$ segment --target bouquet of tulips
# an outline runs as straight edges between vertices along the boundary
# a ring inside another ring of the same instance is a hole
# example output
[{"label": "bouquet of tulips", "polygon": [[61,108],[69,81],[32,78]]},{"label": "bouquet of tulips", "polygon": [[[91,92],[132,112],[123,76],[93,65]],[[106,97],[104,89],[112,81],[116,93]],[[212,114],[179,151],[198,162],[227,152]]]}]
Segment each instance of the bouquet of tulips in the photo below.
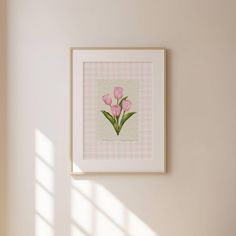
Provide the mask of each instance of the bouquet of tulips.
[{"label": "bouquet of tulips", "polygon": [[120,132],[123,126],[128,119],[136,113],[137,112],[128,112],[132,106],[132,102],[126,98],[128,98],[128,96],[123,97],[123,88],[121,87],[115,87],[114,90],[114,97],[116,101],[116,104],[112,105],[112,98],[109,93],[101,97],[103,101],[106,105],[110,106],[111,113],[108,112],[103,110],[101,111],[105,117],[112,125],[117,135],[119,135]]}]

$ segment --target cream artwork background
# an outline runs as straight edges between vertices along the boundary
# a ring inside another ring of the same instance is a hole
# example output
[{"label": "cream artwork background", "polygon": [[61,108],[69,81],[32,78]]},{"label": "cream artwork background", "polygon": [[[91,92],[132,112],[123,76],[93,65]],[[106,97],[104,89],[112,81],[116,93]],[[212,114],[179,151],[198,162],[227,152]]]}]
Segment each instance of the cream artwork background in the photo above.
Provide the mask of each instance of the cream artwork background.
[{"label": "cream artwork background", "polygon": [[[138,81],[132,80],[96,80],[96,87],[97,88],[96,95],[97,107],[96,132],[96,138],[100,140],[114,140],[112,141],[121,140],[123,141],[128,140],[138,140],[138,123],[139,109],[138,111],[139,95],[138,93],[139,89],[139,85]],[[104,116],[101,111],[103,110],[108,112],[112,114],[110,106],[105,104],[102,99],[102,96],[109,93],[112,98],[112,105],[118,103],[114,97],[114,87],[123,87],[123,97],[129,96],[126,98],[132,102],[131,109],[127,112],[137,112],[125,122],[119,135],[116,134],[111,124]]]}]

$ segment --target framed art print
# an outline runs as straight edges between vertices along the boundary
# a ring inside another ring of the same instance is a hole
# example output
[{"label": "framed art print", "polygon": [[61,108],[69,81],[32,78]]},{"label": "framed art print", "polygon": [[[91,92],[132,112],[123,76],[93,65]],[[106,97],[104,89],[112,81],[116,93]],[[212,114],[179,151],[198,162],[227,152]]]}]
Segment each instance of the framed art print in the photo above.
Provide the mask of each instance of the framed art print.
[{"label": "framed art print", "polygon": [[71,174],[96,173],[110,173],[147,172],[160,173],[165,172],[165,50],[160,48],[71,48],[71,71],[72,73],[71,80]]}]

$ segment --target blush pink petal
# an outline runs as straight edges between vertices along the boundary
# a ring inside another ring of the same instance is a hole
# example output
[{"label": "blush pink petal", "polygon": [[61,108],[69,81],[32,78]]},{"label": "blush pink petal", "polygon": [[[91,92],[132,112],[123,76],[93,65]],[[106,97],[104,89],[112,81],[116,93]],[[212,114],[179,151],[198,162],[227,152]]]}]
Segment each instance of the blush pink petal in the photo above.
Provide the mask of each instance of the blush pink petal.
[{"label": "blush pink petal", "polygon": [[118,105],[114,105],[112,106],[111,107],[111,111],[114,117],[115,116],[119,116],[121,111],[121,107]]},{"label": "blush pink petal", "polygon": [[121,87],[115,87],[114,90],[114,97],[117,99],[119,99],[123,97],[123,88]]},{"label": "blush pink petal", "polygon": [[112,99],[110,95],[108,94],[107,94],[103,96],[102,99],[106,105],[111,105],[112,103]]},{"label": "blush pink petal", "polygon": [[124,100],[122,103],[122,108],[125,112],[129,110],[130,110],[131,106],[132,106],[132,102],[129,100]]}]

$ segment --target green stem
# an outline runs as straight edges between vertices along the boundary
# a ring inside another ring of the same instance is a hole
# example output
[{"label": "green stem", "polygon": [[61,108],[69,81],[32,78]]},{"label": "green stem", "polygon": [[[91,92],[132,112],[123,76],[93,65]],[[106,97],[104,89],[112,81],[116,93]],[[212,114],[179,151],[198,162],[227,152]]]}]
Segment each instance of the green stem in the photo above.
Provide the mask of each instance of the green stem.
[{"label": "green stem", "polygon": [[118,129],[118,131],[116,131],[116,132],[118,136],[120,131],[119,122],[119,117],[116,116],[116,120],[115,118]]},{"label": "green stem", "polygon": [[122,120],[125,114],[125,110],[123,113]]},{"label": "green stem", "polygon": [[[124,110],[121,120],[122,120],[125,114],[125,112]],[[119,132],[120,132],[122,127],[119,127]]]}]

